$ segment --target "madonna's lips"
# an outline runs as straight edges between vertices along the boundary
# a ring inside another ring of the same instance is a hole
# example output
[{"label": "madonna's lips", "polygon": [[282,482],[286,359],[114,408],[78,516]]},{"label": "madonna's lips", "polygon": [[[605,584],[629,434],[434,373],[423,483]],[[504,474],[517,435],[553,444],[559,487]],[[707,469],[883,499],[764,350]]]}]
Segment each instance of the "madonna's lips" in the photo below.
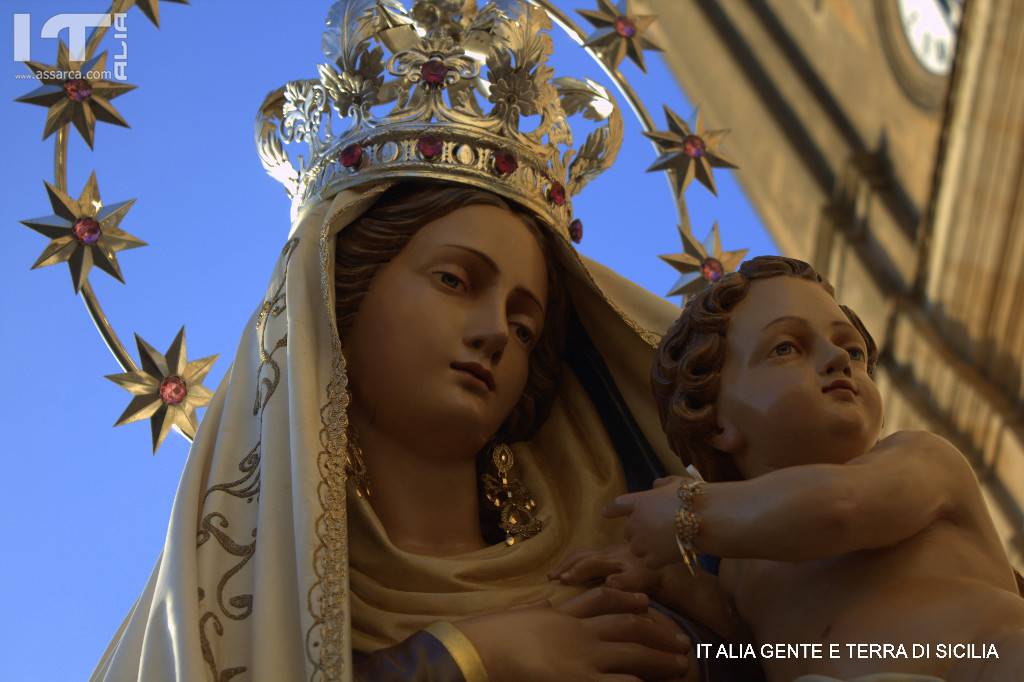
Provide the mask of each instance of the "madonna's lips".
[{"label": "madonna's lips", "polygon": [[850,391],[855,395],[859,394],[854,384],[852,381],[845,379],[838,379],[825,386],[822,390],[823,394],[835,390],[845,389]]},{"label": "madonna's lips", "polygon": [[492,373],[479,363],[471,362],[455,362],[450,365],[454,369],[466,372],[471,374],[485,383],[489,390],[493,392],[495,389],[495,381]]}]

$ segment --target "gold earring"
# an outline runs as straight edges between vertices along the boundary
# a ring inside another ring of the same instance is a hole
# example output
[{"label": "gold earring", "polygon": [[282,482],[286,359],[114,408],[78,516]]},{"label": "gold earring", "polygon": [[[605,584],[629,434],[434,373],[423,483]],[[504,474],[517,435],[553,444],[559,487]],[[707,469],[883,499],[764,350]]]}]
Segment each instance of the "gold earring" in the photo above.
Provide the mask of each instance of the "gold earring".
[{"label": "gold earring", "polygon": [[347,431],[348,438],[346,450],[345,469],[347,476],[353,480],[357,495],[363,499],[369,499],[371,494],[367,469],[355,427],[350,421]]},{"label": "gold earring", "polygon": [[488,473],[483,476],[484,491],[487,502],[500,510],[500,527],[506,532],[506,544],[510,545],[534,536],[541,531],[542,523],[534,514],[536,503],[523,483],[511,478],[511,471],[514,464],[514,455],[507,444],[497,444],[492,451],[492,461],[498,472],[498,478]]}]

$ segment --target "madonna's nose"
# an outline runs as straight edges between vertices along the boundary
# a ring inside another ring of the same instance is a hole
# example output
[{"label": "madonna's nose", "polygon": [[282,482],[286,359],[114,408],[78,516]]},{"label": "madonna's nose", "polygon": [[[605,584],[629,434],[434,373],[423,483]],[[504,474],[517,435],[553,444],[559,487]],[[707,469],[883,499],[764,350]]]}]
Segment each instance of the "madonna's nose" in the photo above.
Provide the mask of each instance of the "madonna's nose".
[{"label": "madonna's nose", "polygon": [[496,364],[508,342],[509,336],[509,328],[504,309],[498,310],[482,306],[467,319],[467,325],[464,335],[466,344],[478,351],[485,357],[491,360],[491,364]]}]

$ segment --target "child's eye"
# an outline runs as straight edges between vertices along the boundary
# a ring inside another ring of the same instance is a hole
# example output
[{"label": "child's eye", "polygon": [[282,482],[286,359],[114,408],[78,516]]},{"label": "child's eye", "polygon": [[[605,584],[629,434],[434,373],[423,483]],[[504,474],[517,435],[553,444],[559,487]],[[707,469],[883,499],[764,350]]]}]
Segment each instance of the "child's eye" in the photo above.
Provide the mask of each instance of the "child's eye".
[{"label": "child's eye", "polygon": [[453,289],[460,289],[458,288],[466,289],[466,286],[462,279],[452,273],[444,271],[441,271],[437,273],[442,284],[447,287]]},{"label": "child's eye", "polygon": [[532,330],[525,326],[520,324],[521,325],[516,325],[516,335],[519,340],[526,345],[530,345],[533,343],[535,336]]},{"label": "child's eye", "polygon": [[770,356],[784,356],[792,354],[797,351],[796,345],[790,341],[784,341],[774,346],[769,353]]},{"label": "child's eye", "polygon": [[847,349],[847,351],[851,359],[856,362],[861,362],[866,360],[866,353],[860,348],[855,346]]}]

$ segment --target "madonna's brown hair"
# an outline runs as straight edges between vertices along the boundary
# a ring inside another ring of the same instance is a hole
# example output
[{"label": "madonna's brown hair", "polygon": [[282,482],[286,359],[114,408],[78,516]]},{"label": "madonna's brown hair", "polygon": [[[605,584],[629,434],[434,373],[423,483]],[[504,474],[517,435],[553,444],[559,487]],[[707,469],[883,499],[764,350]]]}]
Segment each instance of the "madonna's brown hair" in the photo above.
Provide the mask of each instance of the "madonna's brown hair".
[{"label": "madonna's brown hair", "polygon": [[472,205],[490,205],[510,210],[524,222],[537,239],[547,263],[548,301],[542,331],[531,354],[527,382],[522,396],[497,434],[502,441],[509,443],[530,438],[545,420],[550,410],[559,381],[568,310],[551,236],[527,210],[490,192],[462,185],[422,181],[406,181],[398,184],[384,192],[372,207],[339,234],[336,245],[335,268],[335,313],[342,340],[351,327],[361,304],[378,269],[396,256],[421,227],[462,207]]},{"label": "madonna's brown hair", "polygon": [[[688,300],[680,316],[662,340],[652,372],[652,385],[663,428],[673,449],[686,464],[693,464],[705,479],[711,481],[737,480],[742,478],[730,457],[714,449],[709,442],[718,430],[716,406],[722,369],[727,353],[726,337],[731,311],[746,297],[752,281],[783,276],[795,277],[818,283],[834,298],[834,288],[806,262],[779,256],[760,256],[742,263],[738,272],[727,274]],[[874,340],[854,311],[841,305],[841,309],[863,338],[867,346],[868,372],[873,375],[878,353]]]}]

